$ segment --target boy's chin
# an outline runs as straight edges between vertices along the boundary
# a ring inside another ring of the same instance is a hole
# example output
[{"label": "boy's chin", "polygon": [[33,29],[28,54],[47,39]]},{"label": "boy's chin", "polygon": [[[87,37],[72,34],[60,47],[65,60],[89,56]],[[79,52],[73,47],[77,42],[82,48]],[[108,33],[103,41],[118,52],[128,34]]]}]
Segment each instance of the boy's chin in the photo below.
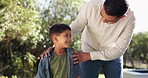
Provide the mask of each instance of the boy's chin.
[{"label": "boy's chin", "polygon": [[70,46],[71,45],[66,45],[65,48],[69,48]]}]

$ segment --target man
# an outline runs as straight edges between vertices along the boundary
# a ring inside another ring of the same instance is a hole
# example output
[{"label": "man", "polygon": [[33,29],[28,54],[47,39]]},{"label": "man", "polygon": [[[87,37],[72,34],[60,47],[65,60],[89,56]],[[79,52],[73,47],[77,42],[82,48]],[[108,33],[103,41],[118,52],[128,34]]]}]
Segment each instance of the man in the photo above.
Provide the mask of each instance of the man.
[{"label": "man", "polygon": [[123,70],[122,56],[125,52],[131,40],[135,23],[135,19],[134,14],[128,7],[127,1],[123,0],[91,0],[91,1],[84,5],[84,7],[82,7],[76,19],[72,22],[70,26],[72,30],[72,37],[81,32],[82,30],[82,51],[84,52],[78,52],[74,53],[74,60],[76,61],[75,64],[82,62],[81,64],[82,72],[83,75],[82,78],[98,78],[99,71],[101,67],[103,68],[104,72],[105,78],[122,78],[122,68]]},{"label": "man", "polygon": [[[124,0],[91,0],[91,1],[85,4],[81,9],[76,19],[72,22],[70,26],[72,30],[72,37],[81,32],[82,32],[82,51],[84,52],[75,52],[73,56],[75,61],[74,64],[80,63],[81,64],[82,72],[82,77],[80,78],[98,78],[98,76],[100,68],[103,68],[104,72],[105,78],[122,78],[122,73],[123,65],[122,56],[125,52],[131,40],[135,23],[135,19],[134,14],[130,9],[128,6],[127,2]],[[48,48],[47,52],[49,50]]]}]

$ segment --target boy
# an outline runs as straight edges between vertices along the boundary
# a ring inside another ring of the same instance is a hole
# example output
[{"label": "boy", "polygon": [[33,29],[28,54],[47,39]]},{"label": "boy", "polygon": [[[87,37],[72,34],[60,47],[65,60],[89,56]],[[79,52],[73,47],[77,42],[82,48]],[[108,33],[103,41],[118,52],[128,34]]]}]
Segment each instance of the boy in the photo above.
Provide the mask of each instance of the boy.
[{"label": "boy", "polygon": [[48,56],[46,57],[44,57],[44,59],[40,61],[38,68],[37,76],[35,77],[40,78],[80,78],[80,69],[79,64],[73,64],[72,49],[68,47],[70,47],[71,39],[71,30],[69,26],[65,24],[57,24],[53,25],[50,29],[49,34],[51,35],[49,35],[51,39],[55,46],[52,50],[51,49],[49,53],[48,51]]}]

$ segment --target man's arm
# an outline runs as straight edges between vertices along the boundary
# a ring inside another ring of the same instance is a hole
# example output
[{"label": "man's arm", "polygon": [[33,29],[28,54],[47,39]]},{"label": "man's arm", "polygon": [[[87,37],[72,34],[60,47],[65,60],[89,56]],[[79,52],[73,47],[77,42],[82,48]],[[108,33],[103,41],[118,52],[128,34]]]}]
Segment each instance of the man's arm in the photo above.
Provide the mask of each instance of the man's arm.
[{"label": "man's arm", "polygon": [[82,31],[85,27],[88,21],[87,19],[88,9],[89,5],[88,7],[88,3],[86,4],[80,9],[79,13],[76,18],[70,25],[70,27],[72,31],[71,30],[72,36],[73,39],[74,37],[74,36]]},{"label": "man's arm", "polygon": [[91,53],[81,52],[74,52],[73,55],[74,64],[76,64],[80,62],[84,62],[91,59],[90,54]]},{"label": "man's arm", "polygon": [[135,17],[131,18],[131,20],[129,20],[127,25],[122,32],[117,40],[115,44],[115,47],[101,51],[87,52],[79,52],[73,55],[75,57],[76,57],[78,58],[74,58],[75,62],[74,64],[81,62],[83,62],[89,60],[110,60],[118,58],[124,54],[132,38],[133,32],[133,30],[135,26]]},{"label": "man's arm", "polygon": [[49,51],[50,53],[50,50],[54,47],[49,47],[48,49],[43,52],[40,56],[40,60],[43,60],[44,56],[48,57],[47,56]]},{"label": "man's arm", "polygon": [[110,60],[118,58],[124,54],[127,49],[128,46],[132,38],[133,32],[133,30],[135,26],[135,17],[133,16],[128,22],[124,29],[120,35],[115,43],[115,47],[108,49],[107,49],[103,51],[98,51],[90,52],[91,60],[99,60],[97,59],[104,60]]}]

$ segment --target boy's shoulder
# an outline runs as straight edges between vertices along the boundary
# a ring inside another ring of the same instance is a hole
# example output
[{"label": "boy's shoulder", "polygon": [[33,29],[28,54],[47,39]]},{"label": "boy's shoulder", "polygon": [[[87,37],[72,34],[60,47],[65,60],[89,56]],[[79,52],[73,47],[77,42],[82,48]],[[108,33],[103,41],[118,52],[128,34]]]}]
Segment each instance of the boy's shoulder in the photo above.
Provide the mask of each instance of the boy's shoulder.
[{"label": "boy's shoulder", "polygon": [[53,52],[54,48],[50,48],[52,49],[47,53],[47,56],[44,55],[42,60],[40,61],[47,61],[51,56]]}]

